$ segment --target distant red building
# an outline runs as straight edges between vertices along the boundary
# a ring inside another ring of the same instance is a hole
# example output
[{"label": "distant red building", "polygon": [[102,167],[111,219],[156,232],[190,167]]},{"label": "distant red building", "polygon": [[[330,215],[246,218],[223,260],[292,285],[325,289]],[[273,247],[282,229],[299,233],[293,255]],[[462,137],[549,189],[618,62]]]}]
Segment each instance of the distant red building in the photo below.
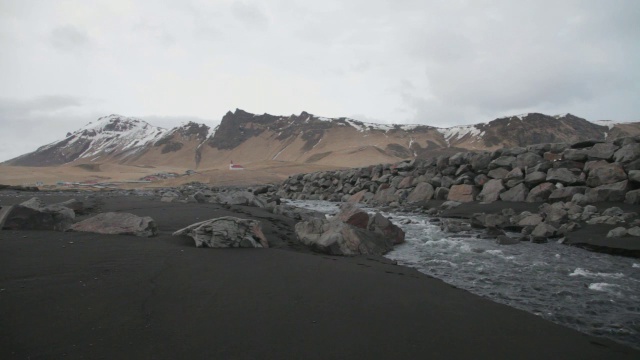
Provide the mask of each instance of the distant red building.
[{"label": "distant red building", "polygon": [[232,163],[234,162],[232,161],[230,161],[229,170],[242,170],[246,169],[241,165]]}]

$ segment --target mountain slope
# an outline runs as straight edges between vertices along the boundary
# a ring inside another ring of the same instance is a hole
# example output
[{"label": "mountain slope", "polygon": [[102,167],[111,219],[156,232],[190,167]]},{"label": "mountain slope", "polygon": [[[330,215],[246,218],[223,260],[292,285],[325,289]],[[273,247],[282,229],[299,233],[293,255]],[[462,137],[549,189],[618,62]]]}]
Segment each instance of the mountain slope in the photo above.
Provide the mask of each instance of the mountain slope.
[{"label": "mountain slope", "polygon": [[236,112],[227,112],[215,130],[204,124],[187,123],[170,130],[155,127],[140,120],[113,115],[103,118],[69,135],[66,139],[44,146],[33,152],[5,162],[11,165],[42,166],[70,163],[107,162],[135,165],[172,166],[182,168],[225,168],[230,161],[245,164],[274,161],[349,167],[394,162],[402,159],[447,154],[464,150],[491,150],[503,147],[523,146],[544,142],[575,142],[592,139],[596,140],[640,134],[640,123],[619,124],[608,121],[595,123],[569,114],[553,116],[535,113],[499,118],[487,123],[441,128],[425,125],[402,125],[366,123],[348,118],[325,118],[303,112],[299,115],[282,116],[252,114],[236,108]]}]

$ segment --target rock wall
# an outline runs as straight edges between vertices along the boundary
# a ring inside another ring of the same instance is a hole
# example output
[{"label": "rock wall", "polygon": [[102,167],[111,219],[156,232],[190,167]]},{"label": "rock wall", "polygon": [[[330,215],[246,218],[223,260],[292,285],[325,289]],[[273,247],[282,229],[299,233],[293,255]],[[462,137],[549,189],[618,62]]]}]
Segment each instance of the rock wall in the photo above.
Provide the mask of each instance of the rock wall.
[{"label": "rock wall", "polygon": [[375,206],[401,206],[421,203],[432,199],[462,202],[481,201],[541,202],[570,201],[581,205],[605,201],[615,201],[640,205],[640,136],[615,139],[611,142],[587,141],[572,144],[560,143],[541,144],[524,147],[505,148],[490,152],[460,152],[450,156],[441,156],[429,159],[406,161],[395,164],[379,165],[353,169],[293,175],[283,182],[276,194],[286,198],[299,199],[362,202]]}]

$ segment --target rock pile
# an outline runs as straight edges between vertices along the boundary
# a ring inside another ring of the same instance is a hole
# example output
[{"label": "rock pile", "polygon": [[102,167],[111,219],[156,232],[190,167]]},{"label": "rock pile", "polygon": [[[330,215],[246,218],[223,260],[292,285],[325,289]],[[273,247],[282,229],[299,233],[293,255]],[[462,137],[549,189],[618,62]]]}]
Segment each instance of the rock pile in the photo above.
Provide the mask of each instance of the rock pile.
[{"label": "rock pile", "polygon": [[379,165],[347,170],[329,171],[294,175],[284,181],[277,193],[281,197],[296,199],[362,202],[375,206],[384,205],[395,206],[417,204],[429,200],[448,200],[463,203],[473,201],[545,202],[570,201],[581,206],[602,201],[623,201],[630,204],[640,204],[640,136],[616,139],[612,142],[589,141],[572,144],[559,143],[500,149],[492,152],[461,152],[451,156],[441,156],[431,159],[406,161],[391,165]]}]

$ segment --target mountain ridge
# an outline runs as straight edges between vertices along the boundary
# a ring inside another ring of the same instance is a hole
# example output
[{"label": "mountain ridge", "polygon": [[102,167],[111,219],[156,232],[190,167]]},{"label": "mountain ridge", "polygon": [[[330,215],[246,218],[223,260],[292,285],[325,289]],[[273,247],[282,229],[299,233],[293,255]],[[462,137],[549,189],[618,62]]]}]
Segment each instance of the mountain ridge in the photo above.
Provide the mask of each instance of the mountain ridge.
[{"label": "mountain ridge", "polygon": [[30,153],[6,161],[2,164],[21,166],[53,166],[72,163],[110,162],[135,165],[171,165],[183,168],[223,167],[231,161],[248,163],[273,160],[279,161],[351,167],[472,150],[494,150],[501,147],[523,146],[547,142],[574,142],[588,140],[603,141],[608,138],[640,134],[640,123],[617,123],[610,121],[591,122],[571,114],[549,115],[533,113],[501,117],[488,122],[443,128],[424,124],[383,124],[369,123],[345,117],[327,118],[304,112],[298,115],[281,116],[266,114],[253,114],[240,109],[225,114],[217,128],[189,121],[171,129],[156,127],[143,120],[114,114],[100,118],[67,135],[64,139],[45,145]]}]

